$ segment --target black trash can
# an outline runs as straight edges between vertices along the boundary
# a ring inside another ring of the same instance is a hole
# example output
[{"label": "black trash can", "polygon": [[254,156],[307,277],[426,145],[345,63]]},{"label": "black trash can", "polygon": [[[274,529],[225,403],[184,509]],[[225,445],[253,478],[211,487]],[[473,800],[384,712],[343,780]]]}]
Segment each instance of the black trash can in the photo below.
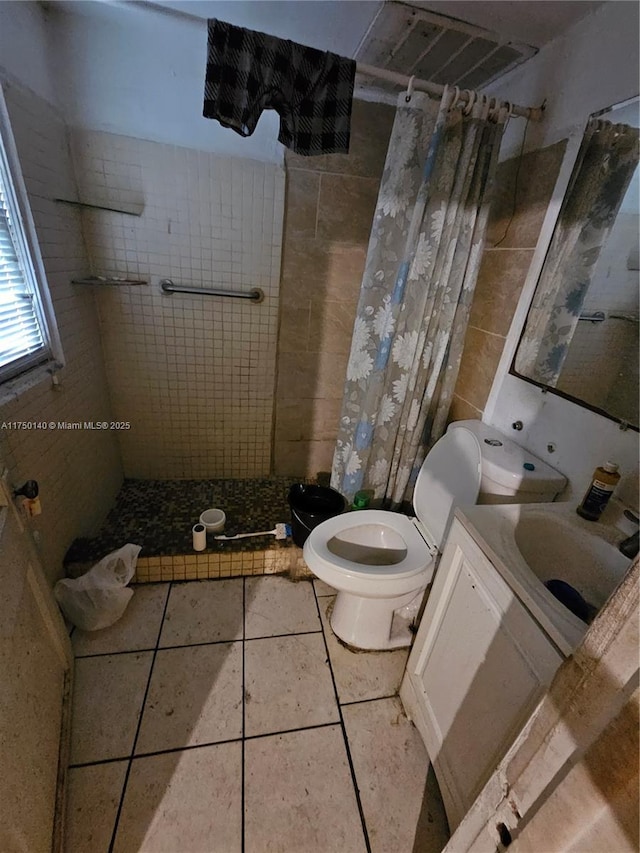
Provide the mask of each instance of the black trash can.
[{"label": "black trash can", "polygon": [[295,544],[302,547],[312,529],[324,521],[340,514],[345,510],[346,502],[340,493],[329,487],[297,483],[292,485],[289,491],[288,500],[291,509],[292,527],[292,537]]}]

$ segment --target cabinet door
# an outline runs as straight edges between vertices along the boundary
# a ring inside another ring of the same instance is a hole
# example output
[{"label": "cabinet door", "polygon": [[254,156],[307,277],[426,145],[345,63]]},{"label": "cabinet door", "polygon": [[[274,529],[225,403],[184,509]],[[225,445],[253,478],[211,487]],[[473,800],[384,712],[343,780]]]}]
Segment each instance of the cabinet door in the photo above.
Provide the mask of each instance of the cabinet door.
[{"label": "cabinet door", "polygon": [[459,521],[455,519],[424,613],[414,647],[409,658],[401,693],[405,707],[421,733],[437,775],[452,832],[462,818],[524,723],[561,662],[562,657]]}]

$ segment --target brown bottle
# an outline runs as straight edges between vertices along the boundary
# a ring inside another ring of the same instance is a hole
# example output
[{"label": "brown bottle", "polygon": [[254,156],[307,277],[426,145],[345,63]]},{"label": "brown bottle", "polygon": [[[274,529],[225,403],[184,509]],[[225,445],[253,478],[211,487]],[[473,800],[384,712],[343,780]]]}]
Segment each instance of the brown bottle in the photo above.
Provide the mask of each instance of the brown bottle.
[{"label": "brown bottle", "polygon": [[591,521],[597,521],[604,510],[621,476],[618,470],[618,464],[609,461],[595,469],[591,483],[576,511],[582,517]]}]

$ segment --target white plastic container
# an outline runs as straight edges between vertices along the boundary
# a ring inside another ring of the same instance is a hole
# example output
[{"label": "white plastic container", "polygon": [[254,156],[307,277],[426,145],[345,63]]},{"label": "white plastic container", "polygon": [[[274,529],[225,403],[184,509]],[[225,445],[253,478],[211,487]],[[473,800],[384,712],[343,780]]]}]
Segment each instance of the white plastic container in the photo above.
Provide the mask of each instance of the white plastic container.
[{"label": "white plastic container", "polygon": [[206,537],[207,533],[203,524],[199,523],[193,526],[192,531],[193,549],[196,551],[202,551],[206,549],[207,544]]},{"label": "white plastic container", "polygon": [[202,513],[199,520],[205,527],[208,533],[218,533],[223,531],[226,520],[226,516],[224,512],[217,508],[211,508]]}]

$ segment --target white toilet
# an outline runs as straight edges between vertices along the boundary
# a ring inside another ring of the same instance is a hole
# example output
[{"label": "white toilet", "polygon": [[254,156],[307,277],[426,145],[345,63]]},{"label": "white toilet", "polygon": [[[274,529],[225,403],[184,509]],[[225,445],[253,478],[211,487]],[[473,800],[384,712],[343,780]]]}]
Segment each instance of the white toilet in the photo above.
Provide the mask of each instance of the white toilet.
[{"label": "white toilet", "polygon": [[417,518],[382,510],[363,510],[348,512],[325,521],[312,530],[304,545],[304,560],[314,574],[338,591],[331,617],[331,625],[335,634],[347,644],[361,649],[384,650],[410,645],[412,635],[406,621],[393,615],[421,596],[433,577],[440,546],[445,540],[455,507],[480,503],[519,503],[552,501],[566,484],[566,478],[495,429],[475,420],[452,422],[447,432],[434,446],[425,460],[416,480],[413,502]]}]

